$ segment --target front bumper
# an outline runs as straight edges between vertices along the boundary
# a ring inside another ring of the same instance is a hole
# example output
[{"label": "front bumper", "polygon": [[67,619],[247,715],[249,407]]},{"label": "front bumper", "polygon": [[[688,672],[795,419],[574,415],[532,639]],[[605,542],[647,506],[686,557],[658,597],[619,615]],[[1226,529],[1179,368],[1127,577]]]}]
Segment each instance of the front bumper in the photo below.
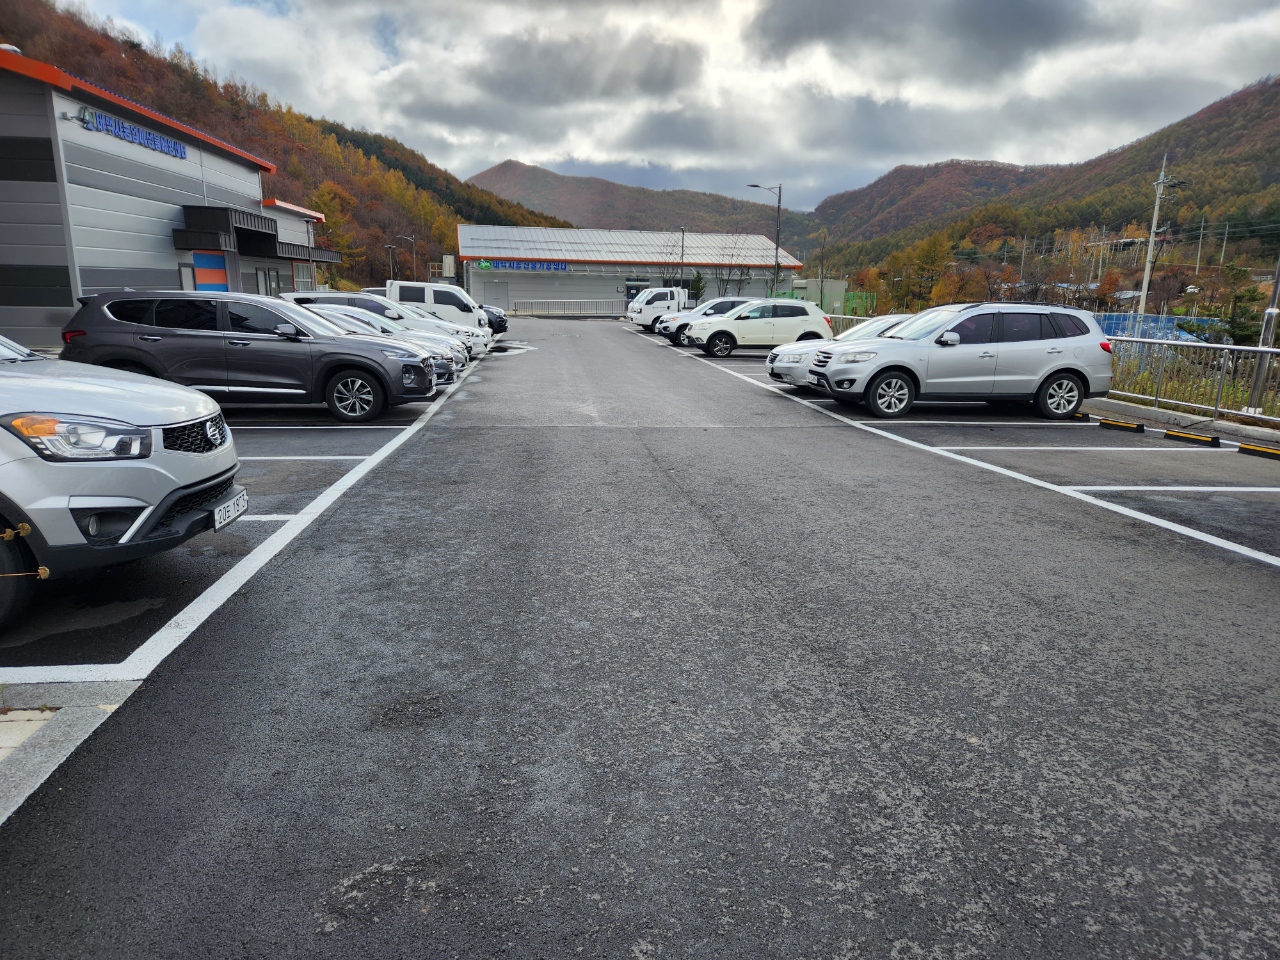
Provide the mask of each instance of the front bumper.
[{"label": "front bumper", "polygon": [[861,399],[865,380],[860,374],[847,369],[835,368],[820,369],[810,368],[806,371],[805,385],[838,398],[856,402]]},{"label": "front bumper", "polygon": [[786,364],[776,363],[766,365],[770,378],[781,383],[800,387],[813,386],[807,383],[808,369],[807,364]]}]

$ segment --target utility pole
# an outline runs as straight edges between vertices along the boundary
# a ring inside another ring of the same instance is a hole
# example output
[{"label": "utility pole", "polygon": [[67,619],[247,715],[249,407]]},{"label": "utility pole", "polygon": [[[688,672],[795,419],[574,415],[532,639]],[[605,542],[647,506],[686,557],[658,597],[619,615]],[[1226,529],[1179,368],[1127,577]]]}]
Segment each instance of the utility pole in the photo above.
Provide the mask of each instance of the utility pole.
[{"label": "utility pole", "polygon": [[680,227],[681,237],[680,277],[681,285],[683,288],[685,255],[685,227]]},{"label": "utility pole", "polygon": [[1205,228],[1205,217],[1202,213],[1202,221],[1197,250],[1197,258],[1195,271],[1195,275],[1198,276],[1201,262],[1201,252],[1203,243]]},{"label": "utility pole", "polygon": [[1024,235],[1024,242],[1022,248],[1021,262],[1019,274],[1019,284],[1023,283],[1023,277],[1025,266],[1027,243],[1028,239],[1026,235]]},{"label": "utility pole", "polygon": [[[1280,311],[1280,261],[1278,259],[1269,306],[1264,313],[1259,347],[1268,348],[1273,347],[1276,333],[1277,317]],[[1261,413],[1262,400],[1268,380],[1269,366],[1271,358],[1269,354],[1260,354],[1255,364],[1254,380],[1251,391],[1248,412]]]},{"label": "utility pole", "polygon": [[1225,265],[1225,255],[1227,242],[1227,238],[1229,231],[1229,221],[1224,224],[1224,233],[1221,257],[1220,260],[1220,265]]},{"label": "utility pole", "polygon": [[775,259],[771,295],[776,295],[779,283],[780,263],[780,226],[782,183],[775,187],[767,187],[757,184],[749,184],[748,186],[754,188],[765,189],[772,193],[776,193],[777,201],[777,206],[775,230]]},{"label": "utility pole", "polygon": [[1155,253],[1155,236],[1157,228],[1159,213],[1165,182],[1165,171],[1167,160],[1167,153],[1162,161],[1160,176],[1156,184],[1156,197],[1144,271],[1144,275],[1138,309],[1139,315],[1145,315],[1145,310]]},{"label": "utility pole", "polygon": [[416,283],[416,240],[415,236],[409,236],[399,235],[397,238],[410,240],[413,259],[413,279]]}]

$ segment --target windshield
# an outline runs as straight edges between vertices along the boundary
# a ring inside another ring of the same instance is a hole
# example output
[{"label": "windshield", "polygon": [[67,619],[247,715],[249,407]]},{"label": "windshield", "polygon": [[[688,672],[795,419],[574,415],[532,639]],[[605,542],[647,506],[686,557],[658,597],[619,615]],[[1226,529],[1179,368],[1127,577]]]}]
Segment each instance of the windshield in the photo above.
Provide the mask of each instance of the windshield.
[{"label": "windshield", "polygon": [[285,315],[297,326],[313,335],[330,336],[346,336],[346,331],[329,320],[306,308],[290,301],[274,300],[270,302],[272,309]]},{"label": "windshield", "polygon": [[0,362],[17,362],[42,359],[36,354],[5,337],[0,337]]},{"label": "windshield", "polygon": [[939,307],[923,311],[887,333],[887,337],[892,339],[913,340],[927,339],[930,335],[956,318],[961,313],[961,308],[951,307]]},{"label": "windshield", "polygon": [[834,339],[840,341],[870,339],[886,335],[896,327],[905,322],[903,318],[899,317],[891,320],[877,319],[869,320],[842,333]]},{"label": "windshield", "polygon": [[326,320],[348,332],[366,335],[376,333],[375,329],[364,323],[338,311],[322,308],[312,308]]}]

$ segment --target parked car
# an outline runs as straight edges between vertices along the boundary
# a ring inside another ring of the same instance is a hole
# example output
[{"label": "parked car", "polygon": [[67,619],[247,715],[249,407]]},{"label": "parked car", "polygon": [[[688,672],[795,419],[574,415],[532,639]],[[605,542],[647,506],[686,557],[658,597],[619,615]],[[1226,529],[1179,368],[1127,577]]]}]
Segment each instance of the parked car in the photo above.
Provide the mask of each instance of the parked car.
[{"label": "parked car", "polygon": [[783,345],[772,351],[766,359],[766,370],[772,379],[803,388],[808,388],[808,369],[816,352],[837,343],[846,343],[852,340],[871,339],[882,335],[911,317],[914,314],[888,314],[868,320],[839,334],[833,339],[809,340]]},{"label": "parked car", "polygon": [[365,288],[364,292],[382,295],[392,301],[421,307],[446,321],[473,328],[488,328],[488,317],[477,302],[461,287],[450,284],[410,281],[389,281],[382,287]]},{"label": "parked car", "polygon": [[228,402],[326,403],[336,419],[351,422],[371,420],[387,406],[429,399],[435,392],[434,374],[421,353],[406,344],[390,343],[381,338],[351,336],[309,311],[282,299],[240,293],[119,291],[91,296],[63,329],[61,358],[154,376],[197,389]]},{"label": "parked car", "polygon": [[[328,311],[336,311],[365,325],[376,332],[393,337],[402,336],[415,342],[442,350],[455,362],[459,370],[466,368],[470,357],[466,343],[456,336],[427,330],[409,328],[402,323],[357,307],[312,305],[307,309],[317,309],[326,315]],[[406,318],[412,323],[417,318]]]},{"label": "parked car", "polygon": [[655,324],[654,331],[664,335],[673,343],[687,343],[687,328],[696,319],[721,315],[750,301],[753,298],[737,297],[723,297],[714,299],[685,311],[665,315]]},{"label": "parked car", "polygon": [[385,337],[389,340],[405,342],[422,349],[427,360],[433,365],[436,385],[453,383],[458,372],[465,368],[465,359],[455,366],[454,357],[435,338],[425,334],[416,334],[409,330],[395,331],[381,325],[392,321],[381,321],[372,314],[347,307],[327,307],[315,305],[307,308],[352,335]]},{"label": "parked car", "polygon": [[957,401],[1032,399],[1044,417],[1063,420],[1074,414],[1086,397],[1105,396],[1112,382],[1110,343],[1088,311],[1034,304],[986,303],[951,305],[927,310],[889,331],[886,337],[822,349],[814,357],[807,381],[846,405],[864,401],[871,414],[884,418],[904,417],[917,399]]},{"label": "parked car", "polygon": [[688,291],[681,287],[666,287],[664,288],[647,288],[640,291],[629,304],[627,315],[629,321],[652,331],[656,322],[664,315],[683,310],[688,303]]},{"label": "parked car", "polygon": [[488,318],[490,328],[495,335],[507,332],[509,328],[508,319],[505,310],[491,305],[481,304],[481,308],[486,314]]},{"label": "parked car", "polygon": [[239,465],[231,434],[216,403],[202,392],[125,371],[43,358],[0,336],[0,532],[0,626],[19,613],[42,569],[49,578],[147,556],[176,546],[205,530],[223,528],[247,509],[247,493],[235,480]]},{"label": "parked car", "polygon": [[832,332],[829,319],[817,305],[809,301],[771,299],[753,300],[718,317],[704,317],[690,324],[687,334],[690,343],[702,348],[704,353],[721,358],[729,356],[738,347],[772,347],[790,342],[831,338]]},{"label": "parked car", "polygon": [[473,326],[464,326],[448,322],[411,304],[398,303],[376,293],[358,292],[324,291],[320,292],[298,292],[281,294],[282,298],[302,305],[319,304],[329,306],[351,306],[377,314],[422,332],[434,332],[456,337],[466,344],[469,355],[480,356],[487,351],[487,342],[483,331]]}]

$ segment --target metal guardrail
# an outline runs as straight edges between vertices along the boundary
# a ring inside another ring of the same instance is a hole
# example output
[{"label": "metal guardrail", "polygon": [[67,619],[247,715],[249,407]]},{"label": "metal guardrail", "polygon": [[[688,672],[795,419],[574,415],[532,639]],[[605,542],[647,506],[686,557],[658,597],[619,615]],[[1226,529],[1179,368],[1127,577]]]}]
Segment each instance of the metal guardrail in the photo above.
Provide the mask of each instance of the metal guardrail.
[{"label": "metal guardrail", "polygon": [[1209,344],[1130,337],[1111,337],[1113,360],[1112,396],[1149,401],[1157,408],[1185,408],[1206,413],[1214,419],[1224,413],[1250,417],[1280,423],[1280,349]]},{"label": "metal guardrail", "polygon": [[838,336],[851,328],[867,321],[869,317],[828,314],[832,331],[834,336]]},{"label": "metal guardrail", "polygon": [[539,316],[621,316],[626,314],[628,303],[624,298],[617,300],[516,300],[512,302],[511,313],[516,314]]}]

